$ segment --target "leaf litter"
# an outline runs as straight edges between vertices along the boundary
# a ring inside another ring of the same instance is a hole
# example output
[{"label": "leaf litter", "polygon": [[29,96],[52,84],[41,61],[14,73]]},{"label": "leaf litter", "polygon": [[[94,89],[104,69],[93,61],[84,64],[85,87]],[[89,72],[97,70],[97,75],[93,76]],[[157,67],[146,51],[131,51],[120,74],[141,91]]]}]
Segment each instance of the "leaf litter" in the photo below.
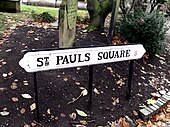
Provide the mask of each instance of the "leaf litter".
[{"label": "leaf litter", "polygon": [[7,87],[0,87],[0,92],[5,92],[3,91],[7,90]]},{"label": "leaf litter", "polygon": [[1,117],[2,116],[6,116],[10,114],[11,113],[7,111],[4,111],[0,112]]},{"label": "leaf litter", "polygon": [[100,93],[97,88],[93,88],[95,89],[93,90],[96,94],[100,94]]},{"label": "leaf litter", "polygon": [[82,96],[86,96],[88,93],[88,91],[84,88],[82,86],[83,89],[80,94],[77,98],[73,98],[72,101],[68,102],[67,105],[68,105],[75,102],[76,101]]},{"label": "leaf litter", "polygon": [[11,98],[13,102],[18,102],[20,100],[16,97],[13,97]]},{"label": "leaf litter", "polygon": [[85,112],[78,109],[76,109],[77,114],[83,117],[87,117],[88,116]]},{"label": "leaf litter", "polygon": [[14,90],[18,88],[17,83],[14,81],[10,86],[10,88]]},{"label": "leaf litter", "polygon": [[36,109],[36,104],[34,103],[30,105],[30,110],[32,111]]},{"label": "leaf litter", "polygon": [[26,99],[31,99],[33,97],[29,94],[21,94],[22,97]]},{"label": "leaf litter", "polygon": [[[147,122],[150,123],[152,122]],[[17,85],[16,84],[16,86],[17,86]]]}]

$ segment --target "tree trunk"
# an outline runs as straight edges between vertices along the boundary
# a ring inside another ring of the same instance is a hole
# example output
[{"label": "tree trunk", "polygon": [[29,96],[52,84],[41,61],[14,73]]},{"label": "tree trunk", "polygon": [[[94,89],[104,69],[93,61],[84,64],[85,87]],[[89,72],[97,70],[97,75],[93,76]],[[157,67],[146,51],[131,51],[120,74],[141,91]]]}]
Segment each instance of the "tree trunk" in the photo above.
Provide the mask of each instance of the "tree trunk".
[{"label": "tree trunk", "polygon": [[113,0],[87,0],[87,9],[89,13],[90,17],[90,26],[93,26],[99,29],[104,28],[104,25],[105,19],[107,16],[112,10],[112,8]]}]

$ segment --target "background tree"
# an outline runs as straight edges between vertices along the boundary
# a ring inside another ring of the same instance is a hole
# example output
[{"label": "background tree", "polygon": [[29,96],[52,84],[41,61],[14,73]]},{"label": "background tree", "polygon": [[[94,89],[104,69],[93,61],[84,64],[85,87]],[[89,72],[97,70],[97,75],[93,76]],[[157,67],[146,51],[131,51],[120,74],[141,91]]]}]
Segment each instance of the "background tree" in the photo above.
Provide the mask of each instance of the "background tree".
[{"label": "background tree", "polygon": [[[96,29],[96,28],[100,29],[104,27],[104,23],[107,16],[117,5],[115,4],[114,5],[114,1],[116,3],[116,0],[87,0],[87,9],[89,13],[90,19],[90,28],[92,28]],[[136,10],[139,8],[145,9],[147,11],[151,12],[156,9],[157,5],[160,4],[164,3],[167,0],[120,0],[120,5],[117,6],[119,6],[121,10],[122,14],[128,13],[128,12]]]},{"label": "background tree", "polygon": [[90,26],[92,26],[98,28],[103,28],[104,26],[105,19],[110,12],[112,11],[113,1],[114,0],[87,0],[87,9],[89,13],[90,19]]},{"label": "background tree", "polygon": [[160,4],[164,4],[164,3],[168,1],[166,0],[121,0],[120,7],[123,14],[125,14],[131,11],[137,10],[137,8],[140,8],[146,11],[151,13],[152,12],[158,8],[156,7]]}]

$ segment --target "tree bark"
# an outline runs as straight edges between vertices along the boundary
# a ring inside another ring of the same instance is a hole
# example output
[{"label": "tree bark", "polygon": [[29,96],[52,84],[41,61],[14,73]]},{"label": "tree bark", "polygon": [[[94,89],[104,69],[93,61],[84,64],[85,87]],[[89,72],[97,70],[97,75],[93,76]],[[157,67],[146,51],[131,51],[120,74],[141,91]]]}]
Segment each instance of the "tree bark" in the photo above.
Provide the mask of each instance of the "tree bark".
[{"label": "tree bark", "polygon": [[112,10],[112,8],[113,0],[87,0],[87,9],[89,13],[90,17],[90,26],[93,26],[99,29],[104,28],[104,25],[105,19],[107,16]]}]

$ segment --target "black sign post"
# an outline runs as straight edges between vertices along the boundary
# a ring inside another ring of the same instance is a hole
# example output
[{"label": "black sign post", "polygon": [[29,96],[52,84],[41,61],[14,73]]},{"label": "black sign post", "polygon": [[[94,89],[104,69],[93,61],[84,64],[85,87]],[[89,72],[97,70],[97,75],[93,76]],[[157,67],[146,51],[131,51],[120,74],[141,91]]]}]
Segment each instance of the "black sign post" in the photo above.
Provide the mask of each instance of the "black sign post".
[{"label": "black sign post", "polygon": [[92,105],[92,97],[93,83],[93,65],[90,65],[89,68],[89,85],[88,92],[89,96],[88,105],[88,110],[91,111]]},{"label": "black sign post", "polygon": [[134,60],[131,60],[129,66],[129,73],[128,84],[128,88],[127,99],[129,99],[131,95],[131,88],[132,80],[133,72],[133,68]]},{"label": "black sign post", "polygon": [[38,123],[40,121],[39,112],[39,103],[38,99],[39,101],[38,97],[38,93],[37,80],[37,76],[36,72],[33,73],[34,81],[34,87],[35,97],[36,111],[36,118]]}]

